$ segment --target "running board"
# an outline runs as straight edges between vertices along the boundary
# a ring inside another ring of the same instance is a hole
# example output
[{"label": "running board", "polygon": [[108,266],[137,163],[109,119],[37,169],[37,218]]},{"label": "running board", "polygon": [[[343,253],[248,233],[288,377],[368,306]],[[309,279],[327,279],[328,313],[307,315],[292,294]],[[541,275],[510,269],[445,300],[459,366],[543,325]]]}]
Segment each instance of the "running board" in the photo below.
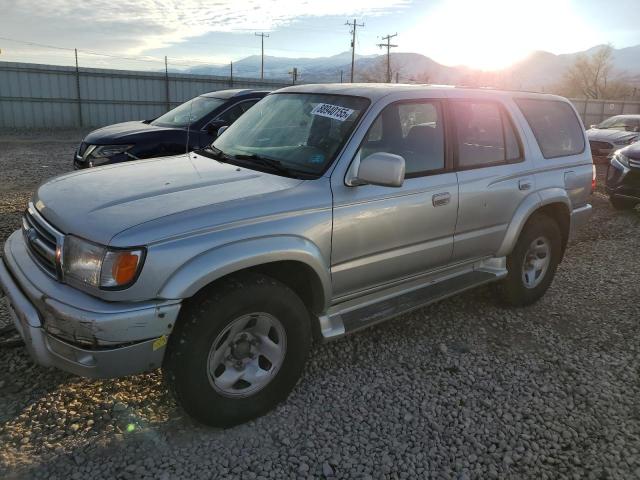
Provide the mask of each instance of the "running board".
[{"label": "running board", "polygon": [[352,301],[336,305],[329,310],[328,314],[320,318],[321,331],[325,340],[336,338],[406,313],[472,288],[498,280],[506,275],[506,269],[496,268],[497,269],[472,270],[434,282],[413,286],[399,291],[395,289],[386,295],[380,295],[373,299],[361,301],[356,304]]}]

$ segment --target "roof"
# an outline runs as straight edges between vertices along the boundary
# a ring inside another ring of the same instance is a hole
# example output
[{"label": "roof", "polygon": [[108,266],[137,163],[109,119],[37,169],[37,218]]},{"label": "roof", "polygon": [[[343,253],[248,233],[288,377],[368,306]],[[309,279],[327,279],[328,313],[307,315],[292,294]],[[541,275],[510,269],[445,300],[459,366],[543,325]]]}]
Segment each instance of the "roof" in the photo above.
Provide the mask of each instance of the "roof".
[{"label": "roof", "polygon": [[244,89],[229,89],[225,90],[220,90],[201,94],[200,96],[207,97],[211,98],[228,99],[239,96],[251,94],[263,94],[265,95],[270,92],[264,90]]},{"label": "roof", "polygon": [[395,94],[424,92],[426,96],[430,92],[437,91],[441,92],[446,91],[446,95],[452,97],[467,97],[476,95],[482,97],[520,97],[553,99],[566,101],[563,97],[550,94],[531,92],[500,90],[487,88],[472,88],[447,85],[407,84],[381,83],[340,83],[338,84],[307,84],[288,87],[277,90],[278,93],[284,92],[315,93],[358,96],[367,98],[374,102],[390,94]]}]

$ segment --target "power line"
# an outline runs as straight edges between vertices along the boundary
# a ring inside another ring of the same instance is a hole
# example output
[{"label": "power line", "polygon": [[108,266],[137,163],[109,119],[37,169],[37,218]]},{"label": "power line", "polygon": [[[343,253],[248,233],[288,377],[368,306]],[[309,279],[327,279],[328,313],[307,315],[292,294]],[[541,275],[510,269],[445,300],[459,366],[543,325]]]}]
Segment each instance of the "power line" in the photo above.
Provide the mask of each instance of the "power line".
[{"label": "power line", "polygon": [[347,22],[344,24],[352,27],[351,34],[352,32],[352,39],[351,43],[352,51],[351,73],[350,80],[352,84],[354,81],[355,56],[355,54],[356,31],[357,27],[365,27],[364,23],[360,24],[356,23],[358,22],[354,18],[353,23]]},{"label": "power line", "polygon": [[377,44],[380,48],[387,47],[387,83],[391,83],[391,78],[390,55],[390,49],[399,46],[390,43],[390,40],[399,34],[396,33],[392,35],[387,35],[386,37],[382,37],[382,40],[386,40],[386,43]]},{"label": "power line", "polygon": [[265,37],[269,38],[269,35],[263,32],[259,33],[255,33],[255,35],[261,37],[261,68],[260,73],[261,71],[260,78],[264,80],[264,39]]}]

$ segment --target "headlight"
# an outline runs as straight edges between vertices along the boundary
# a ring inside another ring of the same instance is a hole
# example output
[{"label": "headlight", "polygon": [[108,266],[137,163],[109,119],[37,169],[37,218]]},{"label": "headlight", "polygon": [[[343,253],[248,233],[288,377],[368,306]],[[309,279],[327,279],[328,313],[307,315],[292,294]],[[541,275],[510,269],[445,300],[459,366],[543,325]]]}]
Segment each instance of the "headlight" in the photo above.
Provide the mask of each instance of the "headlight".
[{"label": "headlight", "polygon": [[64,240],[64,246],[62,260],[62,269],[65,279],[72,279],[94,287],[103,288],[120,288],[130,285],[135,279],[143,263],[145,250],[141,248],[133,249],[111,249],[67,234]]},{"label": "headlight", "polygon": [[616,151],[613,156],[611,162],[616,162],[623,166],[624,167],[629,168],[629,158],[625,155],[619,151]]},{"label": "headlight", "polygon": [[124,153],[133,147],[133,145],[105,145],[103,146],[96,146],[88,152],[87,158],[100,159],[104,159],[109,158],[118,154]]}]

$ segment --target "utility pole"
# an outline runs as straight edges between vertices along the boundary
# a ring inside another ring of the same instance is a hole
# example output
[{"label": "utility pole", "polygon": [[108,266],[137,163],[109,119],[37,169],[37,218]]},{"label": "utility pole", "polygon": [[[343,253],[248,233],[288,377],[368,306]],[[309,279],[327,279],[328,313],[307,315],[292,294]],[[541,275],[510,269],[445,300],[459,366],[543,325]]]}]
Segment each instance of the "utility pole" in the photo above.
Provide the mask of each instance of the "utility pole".
[{"label": "utility pole", "polygon": [[232,89],[233,85],[233,63],[231,60],[230,65],[230,86]]},{"label": "utility pole", "polygon": [[169,86],[168,67],[168,63],[167,56],[165,56],[165,77],[166,103],[167,111],[171,110],[170,105],[170,99]]},{"label": "utility pole", "polygon": [[255,33],[255,35],[261,37],[261,72],[260,76],[261,80],[264,79],[264,39],[265,37],[269,38],[269,35],[263,32],[259,33]]},{"label": "utility pole", "polygon": [[356,23],[358,22],[354,18],[353,23],[347,22],[344,24],[352,27],[351,34],[352,32],[352,39],[351,43],[352,51],[352,56],[351,69],[350,82],[353,83],[354,81],[355,54],[356,31],[357,27],[365,27],[364,23],[360,24]]},{"label": "utility pole", "polygon": [[386,43],[377,44],[380,48],[387,47],[387,83],[391,83],[392,79],[390,63],[390,49],[398,45],[390,44],[390,40],[398,35],[396,33],[392,35],[387,35],[386,37],[382,37],[382,40],[386,40]]},{"label": "utility pole", "polygon": [[293,67],[293,69],[292,70],[288,72],[292,77],[292,85],[295,85],[298,75],[297,67]]},{"label": "utility pole", "polygon": [[343,73],[344,73],[342,69],[340,71],[340,83],[343,83]]}]

